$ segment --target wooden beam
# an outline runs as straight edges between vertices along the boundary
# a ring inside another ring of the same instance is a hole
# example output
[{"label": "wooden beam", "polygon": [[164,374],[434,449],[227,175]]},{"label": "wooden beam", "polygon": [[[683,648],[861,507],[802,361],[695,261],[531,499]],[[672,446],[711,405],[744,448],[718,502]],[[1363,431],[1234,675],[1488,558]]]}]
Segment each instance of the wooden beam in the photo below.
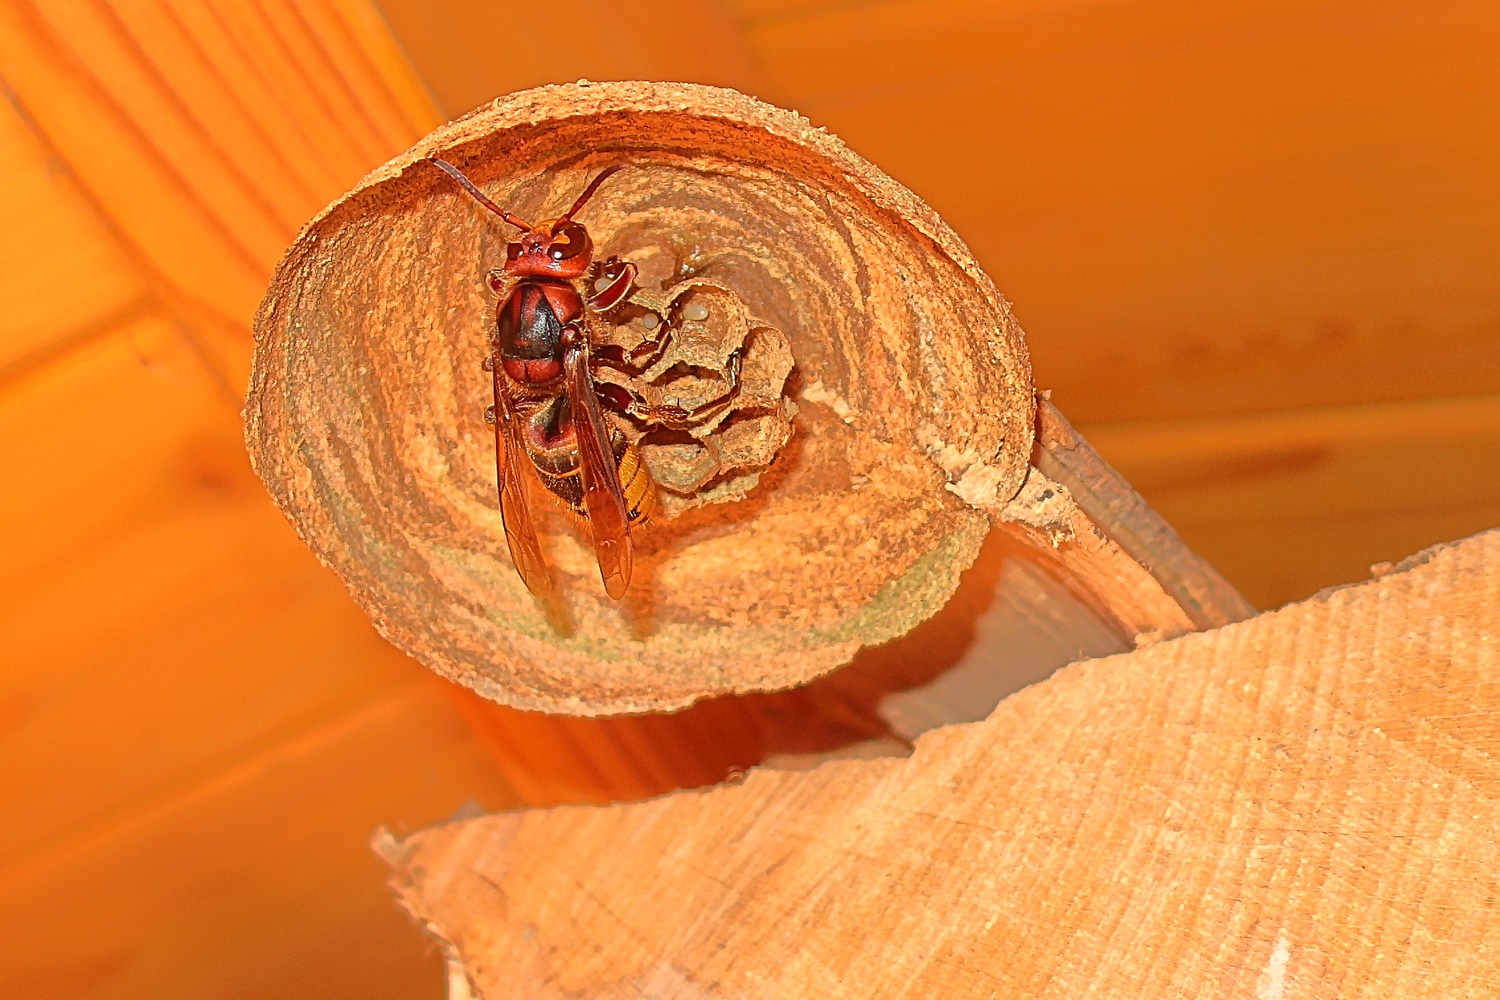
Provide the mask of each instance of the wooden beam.
[{"label": "wooden beam", "polygon": [[1497,874],[1500,702],[1500,530],[1425,552],[1380,578],[1237,624],[1073,666],[1011,698],[984,722],[922,736],[911,759],[836,762],[806,774],[756,770],[743,785],[612,807],[532,810],[448,823],[403,839],[377,837],[403,903],[446,947],[481,997],[540,997],[710,994],[761,997],[1369,996],[1438,997],[1485,995],[1500,973],[1500,878]]}]

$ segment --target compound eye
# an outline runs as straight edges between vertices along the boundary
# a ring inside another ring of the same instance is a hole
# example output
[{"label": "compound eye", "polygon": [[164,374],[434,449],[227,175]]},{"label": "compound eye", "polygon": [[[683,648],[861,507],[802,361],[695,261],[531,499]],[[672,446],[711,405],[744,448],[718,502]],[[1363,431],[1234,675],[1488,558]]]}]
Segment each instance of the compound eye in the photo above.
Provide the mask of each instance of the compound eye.
[{"label": "compound eye", "polygon": [[584,226],[576,223],[565,223],[553,233],[547,255],[554,261],[568,260],[587,252],[590,247],[590,240]]},{"label": "compound eye", "polygon": [[523,249],[521,243],[517,242],[512,242],[507,244],[507,259],[514,261],[520,257]]}]

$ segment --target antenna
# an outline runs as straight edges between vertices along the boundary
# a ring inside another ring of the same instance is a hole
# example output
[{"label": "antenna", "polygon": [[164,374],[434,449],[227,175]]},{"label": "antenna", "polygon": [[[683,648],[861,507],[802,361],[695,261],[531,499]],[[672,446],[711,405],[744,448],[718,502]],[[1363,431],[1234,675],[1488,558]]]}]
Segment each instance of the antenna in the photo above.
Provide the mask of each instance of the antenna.
[{"label": "antenna", "polygon": [[624,167],[625,163],[617,163],[607,168],[595,177],[580,195],[569,210],[557,221],[561,222],[570,221],[575,214],[580,211],[604,181]]},{"label": "antenna", "polygon": [[[459,184],[476,200],[507,223],[529,232],[533,227],[500,207],[482,192],[454,165],[438,157],[427,158],[451,177]],[[572,211],[576,211],[585,199],[604,178],[618,166],[600,175],[575,205]]]}]

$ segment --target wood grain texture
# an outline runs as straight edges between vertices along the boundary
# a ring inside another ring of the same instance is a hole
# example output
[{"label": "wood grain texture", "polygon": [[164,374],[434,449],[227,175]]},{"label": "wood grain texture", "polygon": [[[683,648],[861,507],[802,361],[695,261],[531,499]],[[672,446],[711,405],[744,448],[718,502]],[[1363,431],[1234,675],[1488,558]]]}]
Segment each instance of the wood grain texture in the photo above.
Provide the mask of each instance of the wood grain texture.
[{"label": "wood grain texture", "polygon": [[[777,102],[733,7],[718,0],[636,0],[627,6],[605,0],[577,0],[565,6],[506,6],[502,12],[486,0],[383,0],[379,4],[401,44],[421,71],[439,106],[449,117],[458,117],[500,95],[548,83],[568,83],[579,79],[684,81],[730,87]],[[566,41],[555,45],[516,45],[514,39],[545,37]]]},{"label": "wood grain texture", "polygon": [[[264,230],[267,206],[292,228],[437,120],[376,14],[358,2],[5,2],[0,8],[0,77],[50,143],[7,116],[0,201],[0,449],[7,473],[0,707],[0,782],[7,811],[0,994],[31,997],[436,995],[438,971],[380,891],[361,840],[375,821],[424,823],[474,796],[487,806],[615,799],[719,780],[771,750],[812,753],[806,703],[711,703],[680,717],[557,722],[454,696],[518,795],[512,797],[441,698],[383,686],[417,669],[385,646],[241,478],[230,411],[211,417],[215,392],[237,391],[247,364],[246,302],[255,298],[207,217],[164,179],[163,156],[237,240]],[[1177,3],[859,3],[771,0],[683,5],[653,2],[626,6],[586,3],[497,17],[479,5],[426,3],[456,34],[431,40],[435,71],[471,89],[450,111],[539,82],[632,75],[733,85],[814,115],[940,208],[1020,306],[1047,383],[1118,467],[1264,607],[1358,575],[1365,564],[1500,521],[1489,476],[1500,442],[1424,414],[1424,396],[1494,393],[1495,77],[1491,4],[1223,4],[1199,16]],[[1128,646],[1114,624],[1095,617],[1015,539],[993,535],[946,610],[903,642],[866,650],[854,664],[909,678],[946,663],[953,669],[879,702],[902,733],[984,714],[997,698],[1069,660]],[[1282,426],[1270,407],[1325,407],[1336,401],[1374,417],[1371,436],[1336,440],[1315,463],[1301,439],[1269,458],[1246,438]],[[159,333],[181,331],[212,366],[190,383],[162,371]],[[301,751],[322,727],[393,714],[305,767]],[[1191,425],[1204,413],[1240,414],[1211,436],[1194,440]],[[798,94],[787,73],[817,75],[834,89]],[[854,23],[827,20],[769,22],[841,9]],[[228,806],[212,791],[252,774]],[[565,46],[517,44],[545,29]],[[392,99],[410,125],[391,139]]]},{"label": "wood grain texture", "polygon": [[1250,616],[1255,609],[1212,566],[1193,555],[1169,523],[1147,505],[1118,472],[1109,465],[1051,403],[1049,394],[1044,394],[1038,412],[1038,433],[1033,463],[1037,472],[1065,487],[1080,510],[1124,552],[1146,569],[1187,615],[1194,628],[1221,626]]},{"label": "wood grain texture", "polygon": [[1265,2],[1237,0],[1208,7],[1183,0],[993,3],[982,0],[898,0],[882,3],[733,4],[774,92],[911,186],[953,224],[1015,304],[1031,340],[1038,381],[1085,434],[1097,423],[1488,393],[1497,389],[1495,276],[1500,270],[1500,197],[1490,179],[1500,170],[1500,123],[1488,111],[1500,98],[1500,68],[1490,56],[1500,11],[1486,0]]},{"label": "wood grain texture", "polygon": [[481,996],[698,996],[1021,997],[1226,995],[1451,997],[1487,995],[1497,984],[1497,729],[1500,668],[1500,531],[1425,552],[1378,579],[1220,629],[1073,666],[1009,699],[985,722],[928,733],[909,760],[844,761],[803,774],[758,770],[742,785],[617,807],[538,810],[453,822],[404,839],[379,837],[403,902],[451,951]]},{"label": "wood grain texture", "polygon": [[395,823],[410,830],[468,808],[504,808],[516,801],[485,750],[452,709],[443,682],[419,670],[373,697],[266,744],[249,753],[50,845],[52,850],[0,870],[0,935],[7,944],[0,962],[0,995],[29,1000],[64,1000],[77,997],[191,1000],[208,996],[228,998],[344,996],[398,1000],[441,996],[441,964],[391,904],[365,843],[376,823]]},{"label": "wood grain texture", "polygon": [[1362,573],[1373,563],[1395,561],[1434,539],[1500,523],[1500,397],[1490,395],[1171,422],[1126,423],[1095,429],[1089,437],[1216,568],[1232,579],[1248,581],[1245,596],[1262,606],[1274,606],[1294,594],[1309,593]]},{"label": "wood grain texture", "polygon": [[[300,223],[370,167],[432,125],[434,114],[389,46],[371,45],[371,11],[357,3],[5,2],[0,14],[0,460],[7,488],[0,492],[0,718],[0,996],[33,998],[359,995],[402,997],[439,994],[442,968],[392,909],[364,843],[376,822],[428,823],[472,800],[500,809],[520,800],[437,680],[382,642],[268,502],[246,464],[238,416],[256,286]],[[348,109],[363,104],[376,128],[357,153],[338,123],[303,112],[340,94]]]},{"label": "wood grain texture", "polygon": [[[7,0],[0,8],[0,66],[9,100],[25,120],[38,149],[62,171],[141,280],[194,316],[180,315],[219,337],[242,338],[274,263],[303,221],[364,172],[435,124],[435,113],[412,96],[422,94],[413,78],[395,73],[389,54],[366,55],[358,43],[371,32],[324,3],[211,5],[179,3],[117,4],[96,0],[63,0],[54,4]],[[236,385],[243,380],[246,338],[222,355],[225,376]]]},{"label": "wood grain texture", "polygon": [[4,219],[6,238],[0,241],[0,386],[50,360],[57,345],[85,340],[123,315],[136,316],[145,287],[78,195],[41,160],[22,119],[11,106],[0,106],[0,175],[7,181],[0,189],[0,219]]},{"label": "wood grain texture", "polygon": [[[0,764],[9,820],[0,831],[0,865],[55,850],[58,843],[148,799],[192,785],[217,769],[374,696],[411,675],[413,665],[375,636],[332,579],[321,573],[262,494],[244,458],[234,415],[181,337],[162,319],[142,321],[61,361],[0,398],[0,463],[28,473],[26,490],[8,491],[0,508],[0,544],[10,555],[0,573],[0,632],[6,636]],[[100,412],[114,413],[106,446],[100,447]],[[50,462],[54,455],[78,456],[72,463]]]}]

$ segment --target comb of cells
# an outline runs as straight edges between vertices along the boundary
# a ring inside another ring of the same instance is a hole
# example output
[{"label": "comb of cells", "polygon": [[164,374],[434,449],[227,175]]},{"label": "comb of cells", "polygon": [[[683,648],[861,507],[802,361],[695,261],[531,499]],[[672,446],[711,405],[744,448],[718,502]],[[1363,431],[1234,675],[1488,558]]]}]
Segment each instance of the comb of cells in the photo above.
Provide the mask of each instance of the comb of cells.
[{"label": "comb of cells", "polygon": [[[622,386],[654,408],[675,407],[705,415],[676,428],[619,420],[641,448],[643,458],[658,488],[657,510],[668,519],[700,506],[747,498],[790,438],[798,406],[786,392],[795,362],[784,332],[756,318],[730,286],[713,280],[713,263],[674,255],[655,292],[648,290],[655,268],[642,269],[646,285],[620,310],[609,340],[627,352],[659,339],[664,327],[670,332],[665,350],[639,375],[602,368],[600,380]],[[665,254],[642,254],[648,267]]]}]

